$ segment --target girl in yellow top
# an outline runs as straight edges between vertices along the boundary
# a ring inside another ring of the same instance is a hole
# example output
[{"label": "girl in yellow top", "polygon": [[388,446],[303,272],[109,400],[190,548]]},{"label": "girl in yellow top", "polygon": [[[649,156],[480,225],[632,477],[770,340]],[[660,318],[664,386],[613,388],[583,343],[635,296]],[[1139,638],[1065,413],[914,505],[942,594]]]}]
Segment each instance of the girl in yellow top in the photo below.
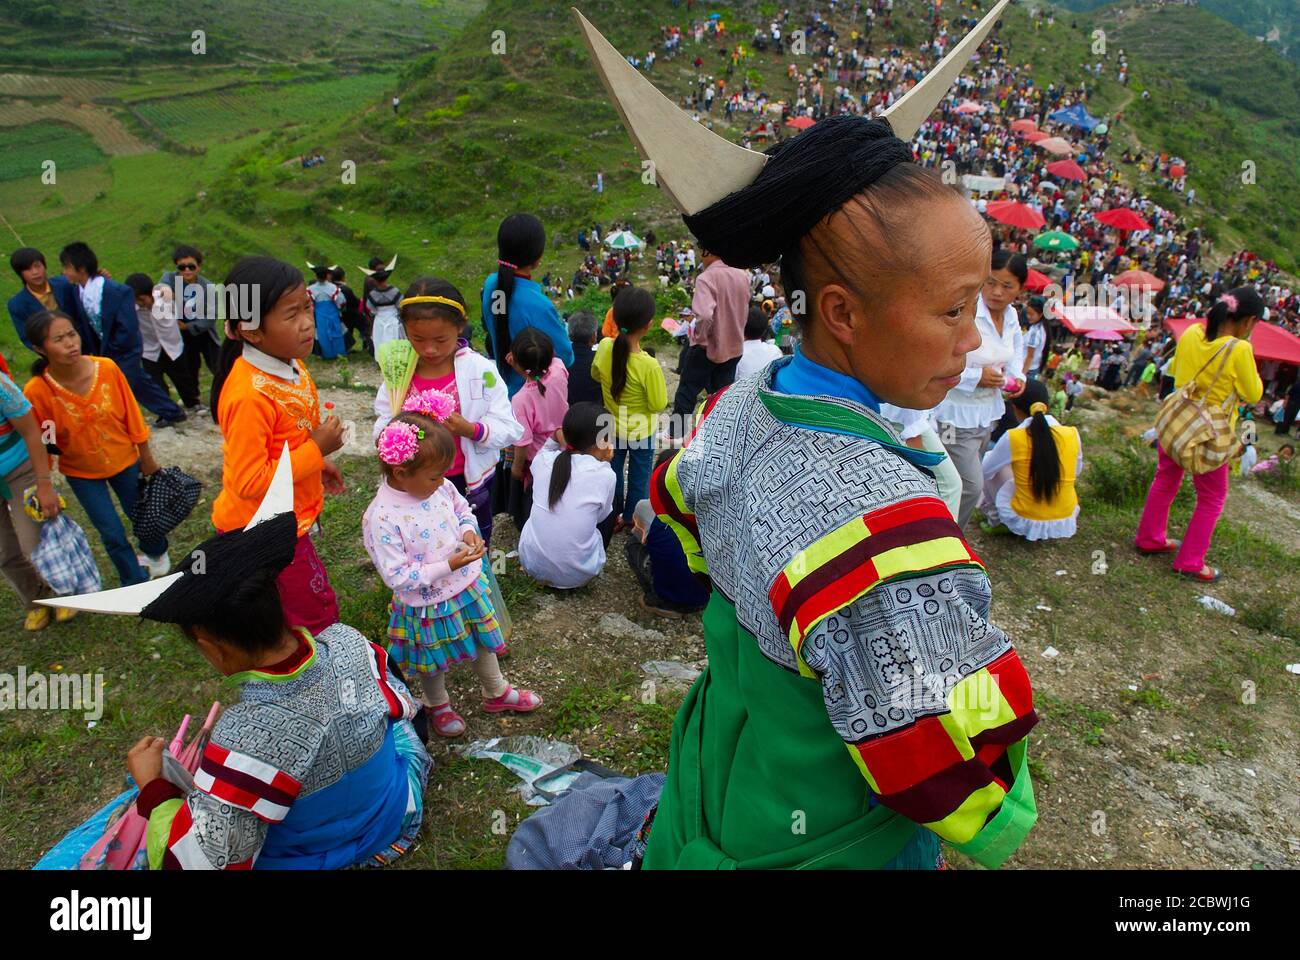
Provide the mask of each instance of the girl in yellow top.
[{"label": "girl in yellow top", "polygon": [[1064,426],[1048,414],[1048,390],[1039,380],[1029,380],[1023,393],[1010,401],[1012,413],[1020,425],[1005,432],[983,459],[984,501],[981,507],[990,526],[989,532],[1001,524],[1010,532],[1031,541],[1070,538],[1076,533],[1079,509],[1076,482],[1083,465],[1081,442],[1077,428]]},{"label": "girl in yellow top", "polygon": [[139,543],[143,555],[134,552],[112,500],[114,493],[124,513],[130,517],[138,498],[139,476],[150,476],[160,468],[148,445],[149,431],[125,375],[110,358],[83,356],[80,337],[68,316],[58,310],[34,314],[27,322],[26,334],[40,358],[33,367],[34,378],[23,389],[39,424],[53,424],[60,469],[99,534],[124,587],[170,572],[167,539]]},{"label": "girl in yellow top", "polygon": [[[601,385],[605,408],[613,418],[616,436],[615,451],[611,464],[617,478],[614,501],[616,511],[622,511],[615,530],[631,527],[636,504],[649,496],[649,480],[655,456],[655,434],[657,415],[666,409],[668,400],[664,374],[657,360],[644,352],[639,345],[655,315],[654,295],[645,289],[626,287],[614,302],[614,319],[619,329],[617,338],[604,338],[597,348],[592,364],[592,377]],[[628,464],[627,490],[625,496],[623,472],[625,459]]]},{"label": "girl in yellow top", "polygon": [[[1187,329],[1178,344],[1171,370],[1178,390],[1195,378],[1207,404],[1223,404],[1234,390],[1241,403],[1254,404],[1262,397],[1263,387],[1249,338],[1264,309],[1262,298],[1253,287],[1239,287],[1228,292],[1212,307],[1205,328],[1196,323]],[[1139,551],[1150,554],[1177,553],[1172,566],[1183,576],[1210,583],[1220,579],[1222,572],[1205,564],[1205,557],[1227,498],[1229,464],[1193,478],[1196,494],[1196,505],[1183,541],[1166,539],[1169,510],[1182,482],[1184,470],[1160,447],[1156,475],[1151,485],[1135,541]],[[1231,351],[1216,382],[1222,351]],[[1229,425],[1235,430],[1237,410],[1234,404]]]}]

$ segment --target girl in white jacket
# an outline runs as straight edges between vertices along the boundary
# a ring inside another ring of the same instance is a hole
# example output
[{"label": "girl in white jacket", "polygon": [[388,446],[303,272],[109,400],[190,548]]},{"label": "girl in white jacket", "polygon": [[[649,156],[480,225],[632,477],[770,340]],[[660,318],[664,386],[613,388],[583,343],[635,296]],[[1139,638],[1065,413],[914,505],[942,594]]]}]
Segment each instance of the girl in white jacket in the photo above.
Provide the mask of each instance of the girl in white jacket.
[{"label": "girl in white jacket", "polygon": [[468,341],[460,338],[466,322],[466,303],[460,292],[447,280],[425,277],[412,282],[400,304],[400,319],[405,338],[384,343],[379,350],[379,363],[384,379],[375,399],[375,438],[412,395],[433,389],[449,394],[455,400],[455,411],[443,422],[457,440],[456,457],[444,476],[465,496],[473,510],[484,542],[490,545],[492,528],[491,488],[501,449],[512,446],[522,437],[523,429],[513,416],[507,388],[493,363],[470,348]]}]

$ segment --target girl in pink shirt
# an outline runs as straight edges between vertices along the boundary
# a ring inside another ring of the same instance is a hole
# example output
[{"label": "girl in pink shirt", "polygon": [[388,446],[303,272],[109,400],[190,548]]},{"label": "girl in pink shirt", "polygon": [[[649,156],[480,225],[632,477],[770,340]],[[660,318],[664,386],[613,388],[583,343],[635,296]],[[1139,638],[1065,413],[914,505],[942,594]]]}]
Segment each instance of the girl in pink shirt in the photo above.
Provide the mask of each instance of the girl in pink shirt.
[{"label": "girl in pink shirt", "polygon": [[[389,651],[407,678],[418,677],[433,728],[440,736],[455,737],[465,731],[465,721],[451,708],[444,675],[453,664],[469,660],[479,681],[486,713],[530,712],[541,706],[541,698],[531,691],[514,688],[503,678],[496,655],[506,649],[492,605],[483,558],[486,549],[469,502],[446,478],[458,447],[451,433],[436,417],[451,415],[453,406],[450,396],[429,394],[431,404],[422,412],[405,412],[392,419],[379,436],[378,450],[385,479],[363,517],[363,541],[372,562],[394,594],[390,607]],[[441,410],[432,405],[434,398],[444,400]]]},{"label": "girl in pink shirt", "polygon": [[512,476],[523,482],[528,475],[528,468],[535,456],[562,425],[568,409],[568,373],[561,360],[555,357],[552,343],[548,336],[537,328],[524,328],[513,342],[506,361],[524,378],[524,385],[511,401],[514,418],[523,428],[523,434],[515,443]]}]

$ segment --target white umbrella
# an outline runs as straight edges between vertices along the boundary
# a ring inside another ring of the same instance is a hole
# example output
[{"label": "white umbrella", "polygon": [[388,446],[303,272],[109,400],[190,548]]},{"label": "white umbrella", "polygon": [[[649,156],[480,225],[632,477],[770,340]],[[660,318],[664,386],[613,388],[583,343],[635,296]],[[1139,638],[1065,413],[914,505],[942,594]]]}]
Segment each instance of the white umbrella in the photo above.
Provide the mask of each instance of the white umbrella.
[{"label": "white umbrella", "polygon": [[644,242],[629,231],[625,230],[621,230],[606,238],[605,245],[612,249],[626,249],[639,248],[644,246]]}]

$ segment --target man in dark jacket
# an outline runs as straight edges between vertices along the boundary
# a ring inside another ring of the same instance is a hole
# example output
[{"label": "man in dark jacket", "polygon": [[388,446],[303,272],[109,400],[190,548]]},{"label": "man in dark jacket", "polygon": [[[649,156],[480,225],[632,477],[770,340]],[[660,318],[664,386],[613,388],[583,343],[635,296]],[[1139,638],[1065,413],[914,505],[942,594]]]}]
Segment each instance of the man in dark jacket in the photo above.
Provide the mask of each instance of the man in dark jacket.
[{"label": "man in dark jacket", "polygon": [[86,243],[76,242],[63,248],[59,256],[64,276],[80,295],[83,349],[86,354],[103,356],[113,360],[125,376],[138,402],[159,416],[154,427],[168,427],[187,420],[186,414],[144,370],[142,364],[142,341],[136,312],[135,293],[130,287],[102,276],[93,250]]},{"label": "man in dark jacket", "polygon": [[44,255],[37,248],[25,247],[14,252],[10,259],[11,267],[24,284],[23,289],[9,299],[7,306],[13,324],[21,342],[31,349],[26,333],[26,323],[31,316],[42,311],[58,309],[70,316],[79,331],[84,328],[84,317],[77,288],[61,275],[48,276]]},{"label": "man in dark jacket", "polygon": [[[219,299],[211,295],[211,282],[199,272],[202,266],[203,255],[196,247],[181,244],[174,251],[172,260],[176,270],[165,272],[158,283],[175,290],[176,315],[181,331],[183,346],[182,362],[186,375],[198,383],[202,366],[206,365],[210,373],[215,374],[220,344],[219,323],[223,318]],[[201,412],[201,408],[193,408],[190,412]]]}]

